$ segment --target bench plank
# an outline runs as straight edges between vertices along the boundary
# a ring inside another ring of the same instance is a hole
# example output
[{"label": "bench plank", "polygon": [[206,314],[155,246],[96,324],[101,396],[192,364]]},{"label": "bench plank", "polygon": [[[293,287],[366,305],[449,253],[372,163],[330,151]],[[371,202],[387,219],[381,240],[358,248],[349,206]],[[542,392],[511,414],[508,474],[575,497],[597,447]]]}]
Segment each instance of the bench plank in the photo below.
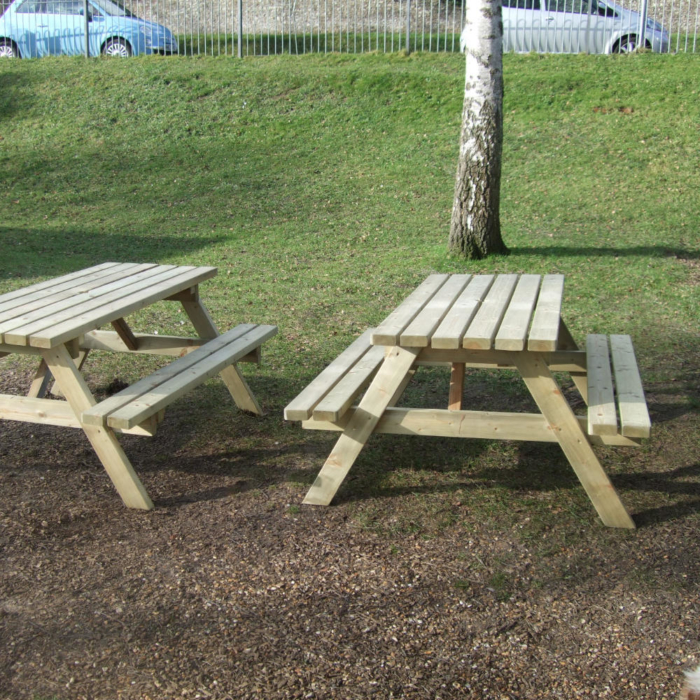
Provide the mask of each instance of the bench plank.
[{"label": "bench plank", "polygon": [[442,322],[434,333],[431,340],[431,347],[438,349],[460,349],[463,336],[491,286],[495,278],[494,275],[475,275],[466,288],[454,303]]},{"label": "bench plank", "polygon": [[394,346],[398,345],[400,336],[403,331],[449,278],[448,274],[434,274],[428,276],[425,281],[398,306],[379,326],[372,335],[371,340],[372,345]]},{"label": "bench plank", "polygon": [[558,274],[556,275],[545,275],[542,284],[528,340],[528,350],[538,352],[549,352],[557,350],[560,324],[564,284],[564,275]]},{"label": "bench plank", "polygon": [[252,349],[276,334],[277,326],[252,326],[248,324],[241,324],[227,333],[221,335],[184,357],[161,369],[83,414],[83,422],[90,424],[97,417],[114,429],[127,429],[136,426],[168,405],[181,396],[232,364],[241,356],[248,354]]},{"label": "bench plank", "polygon": [[313,410],[313,419],[334,421],[339,419],[352,404],[357,395],[365,388],[384,359],[385,351],[383,346],[372,346],[369,350],[343,377],[319,403]]},{"label": "bench plank", "polygon": [[493,342],[502,319],[506,311],[518,280],[518,275],[512,274],[503,274],[498,276],[481,305],[476,315],[465,333],[462,347],[469,349],[481,349],[486,350],[491,349]]},{"label": "bench plank", "polygon": [[132,428],[167,406],[178,398],[229,367],[241,357],[273,336],[277,333],[277,327],[260,325],[211,354],[205,355],[206,345],[189,355],[202,355],[195,367],[188,368],[160,385],[150,392],[141,396],[127,405],[110,414],[107,419],[108,425],[115,429],[125,429]]},{"label": "bench plank", "polygon": [[630,335],[610,335],[610,341],[622,430],[622,436],[646,438],[650,437],[651,423]]},{"label": "bench plank", "polygon": [[588,416],[588,433],[592,435],[612,435],[618,433],[618,428],[612,378],[608,348],[607,336],[592,334],[586,338],[587,368]]},{"label": "bench plank", "polygon": [[320,373],[284,410],[284,418],[291,421],[306,420],[312,416],[313,409],[322,399],[342,378],[371,347],[370,339],[374,329],[370,328],[360,336]]},{"label": "bench plank", "polygon": [[[141,396],[152,391],[157,387],[182,372],[194,367],[201,358],[226,347],[229,343],[255,328],[255,324],[240,324],[225,334],[221,335],[202,346],[151,374],[101,402],[82,415],[82,419],[85,424],[96,425],[105,425],[107,416]],[[198,354],[201,349],[202,353]]]},{"label": "bench plank", "polygon": [[466,274],[462,275],[452,275],[449,279],[428,302],[401,335],[401,345],[408,347],[427,347],[434,332],[441,322],[456,299],[461,293],[469,282],[471,275]]},{"label": "bench plank", "polygon": [[542,276],[525,274],[521,276],[495,339],[495,350],[520,351],[525,348],[527,334],[537,298]]}]

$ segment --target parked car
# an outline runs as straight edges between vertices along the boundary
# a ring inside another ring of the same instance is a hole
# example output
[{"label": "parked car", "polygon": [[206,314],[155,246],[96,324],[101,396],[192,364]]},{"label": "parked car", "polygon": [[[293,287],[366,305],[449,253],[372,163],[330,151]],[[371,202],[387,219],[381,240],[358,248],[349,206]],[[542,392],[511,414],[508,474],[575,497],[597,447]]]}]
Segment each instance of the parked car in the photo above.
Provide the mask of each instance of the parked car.
[{"label": "parked car", "polygon": [[[574,53],[585,52],[598,54],[605,53],[625,53],[635,50],[640,42],[640,14],[622,7],[609,0],[503,0],[503,51],[528,52]],[[656,52],[669,52],[669,33],[660,23],[648,18],[644,35],[645,47]],[[466,51],[466,29],[461,36],[461,51]]]},{"label": "parked car", "polygon": [[[85,53],[85,21],[83,0],[14,0],[0,18],[0,57],[35,57],[60,54],[75,55]],[[101,54],[124,57],[140,54],[165,53],[178,53],[178,44],[171,31],[162,25],[138,18],[117,0],[88,0],[89,46],[91,55]]]}]

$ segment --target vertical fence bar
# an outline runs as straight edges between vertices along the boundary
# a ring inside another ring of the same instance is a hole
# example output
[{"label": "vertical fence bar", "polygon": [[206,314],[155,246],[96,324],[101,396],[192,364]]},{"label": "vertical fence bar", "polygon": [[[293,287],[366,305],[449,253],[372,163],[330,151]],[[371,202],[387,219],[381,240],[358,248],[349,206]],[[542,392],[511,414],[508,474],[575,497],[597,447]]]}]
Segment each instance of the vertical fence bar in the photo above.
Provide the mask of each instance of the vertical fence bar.
[{"label": "vertical fence bar", "polygon": [[89,43],[89,6],[87,0],[83,0],[84,27],[85,39],[85,57],[88,58],[90,57]]},{"label": "vertical fence bar", "polygon": [[639,48],[645,48],[646,30],[648,11],[648,0],[641,0],[639,36]]},{"label": "vertical fence bar", "polygon": [[242,58],[242,31],[243,11],[242,0],[238,0],[238,44],[237,48],[238,58]]},{"label": "vertical fence bar", "polygon": [[411,0],[407,0],[406,19],[406,51],[407,55],[410,55],[411,47],[410,41],[411,17]]}]

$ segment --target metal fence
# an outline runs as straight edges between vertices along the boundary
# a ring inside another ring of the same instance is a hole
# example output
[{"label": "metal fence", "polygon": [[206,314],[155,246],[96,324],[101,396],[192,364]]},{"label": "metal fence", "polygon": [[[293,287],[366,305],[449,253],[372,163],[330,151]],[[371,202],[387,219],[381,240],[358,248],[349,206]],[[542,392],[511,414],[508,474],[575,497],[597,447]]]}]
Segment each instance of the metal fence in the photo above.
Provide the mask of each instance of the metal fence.
[{"label": "metal fence", "polygon": [[[412,51],[459,51],[467,0],[13,0],[0,0],[6,10],[0,20],[0,55],[37,56],[54,53],[84,53],[86,27],[90,54],[109,53],[120,55],[161,52],[188,55],[227,55],[238,56],[340,52],[345,53]],[[643,45],[660,52],[699,52],[700,0],[605,0],[504,0],[504,50],[573,53],[623,51]]]}]

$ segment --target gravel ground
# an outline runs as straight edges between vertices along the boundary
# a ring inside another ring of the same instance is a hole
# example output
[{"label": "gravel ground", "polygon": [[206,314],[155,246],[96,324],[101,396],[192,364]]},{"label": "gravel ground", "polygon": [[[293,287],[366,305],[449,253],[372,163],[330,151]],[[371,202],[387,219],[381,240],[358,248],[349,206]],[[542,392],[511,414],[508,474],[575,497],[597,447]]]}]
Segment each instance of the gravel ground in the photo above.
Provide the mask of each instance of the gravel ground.
[{"label": "gravel ground", "polygon": [[[311,436],[290,426],[287,442],[269,439],[266,421],[234,413],[229,432],[215,441],[198,440],[181,429],[177,408],[155,439],[125,438],[124,443],[158,508],[150,513],[125,511],[81,432],[7,422],[0,424],[0,698],[52,699],[289,698],[678,698],[683,670],[700,663],[700,467],[686,445],[697,444],[697,416],[663,412],[664,396],[657,394],[653,419],[660,424],[649,459],[654,473],[642,473],[632,461],[614,478],[641,527],[632,533],[603,528],[568,473],[557,487],[500,489],[512,466],[489,462],[503,452],[484,451],[479,461],[490,463],[480,472],[449,477],[436,472],[425,488],[390,485],[366,496],[352,477],[333,508],[299,507],[305,488],[330,448],[332,435]],[[563,458],[546,444],[520,454],[526,464]],[[491,499],[495,511],[473,505]]]}]

